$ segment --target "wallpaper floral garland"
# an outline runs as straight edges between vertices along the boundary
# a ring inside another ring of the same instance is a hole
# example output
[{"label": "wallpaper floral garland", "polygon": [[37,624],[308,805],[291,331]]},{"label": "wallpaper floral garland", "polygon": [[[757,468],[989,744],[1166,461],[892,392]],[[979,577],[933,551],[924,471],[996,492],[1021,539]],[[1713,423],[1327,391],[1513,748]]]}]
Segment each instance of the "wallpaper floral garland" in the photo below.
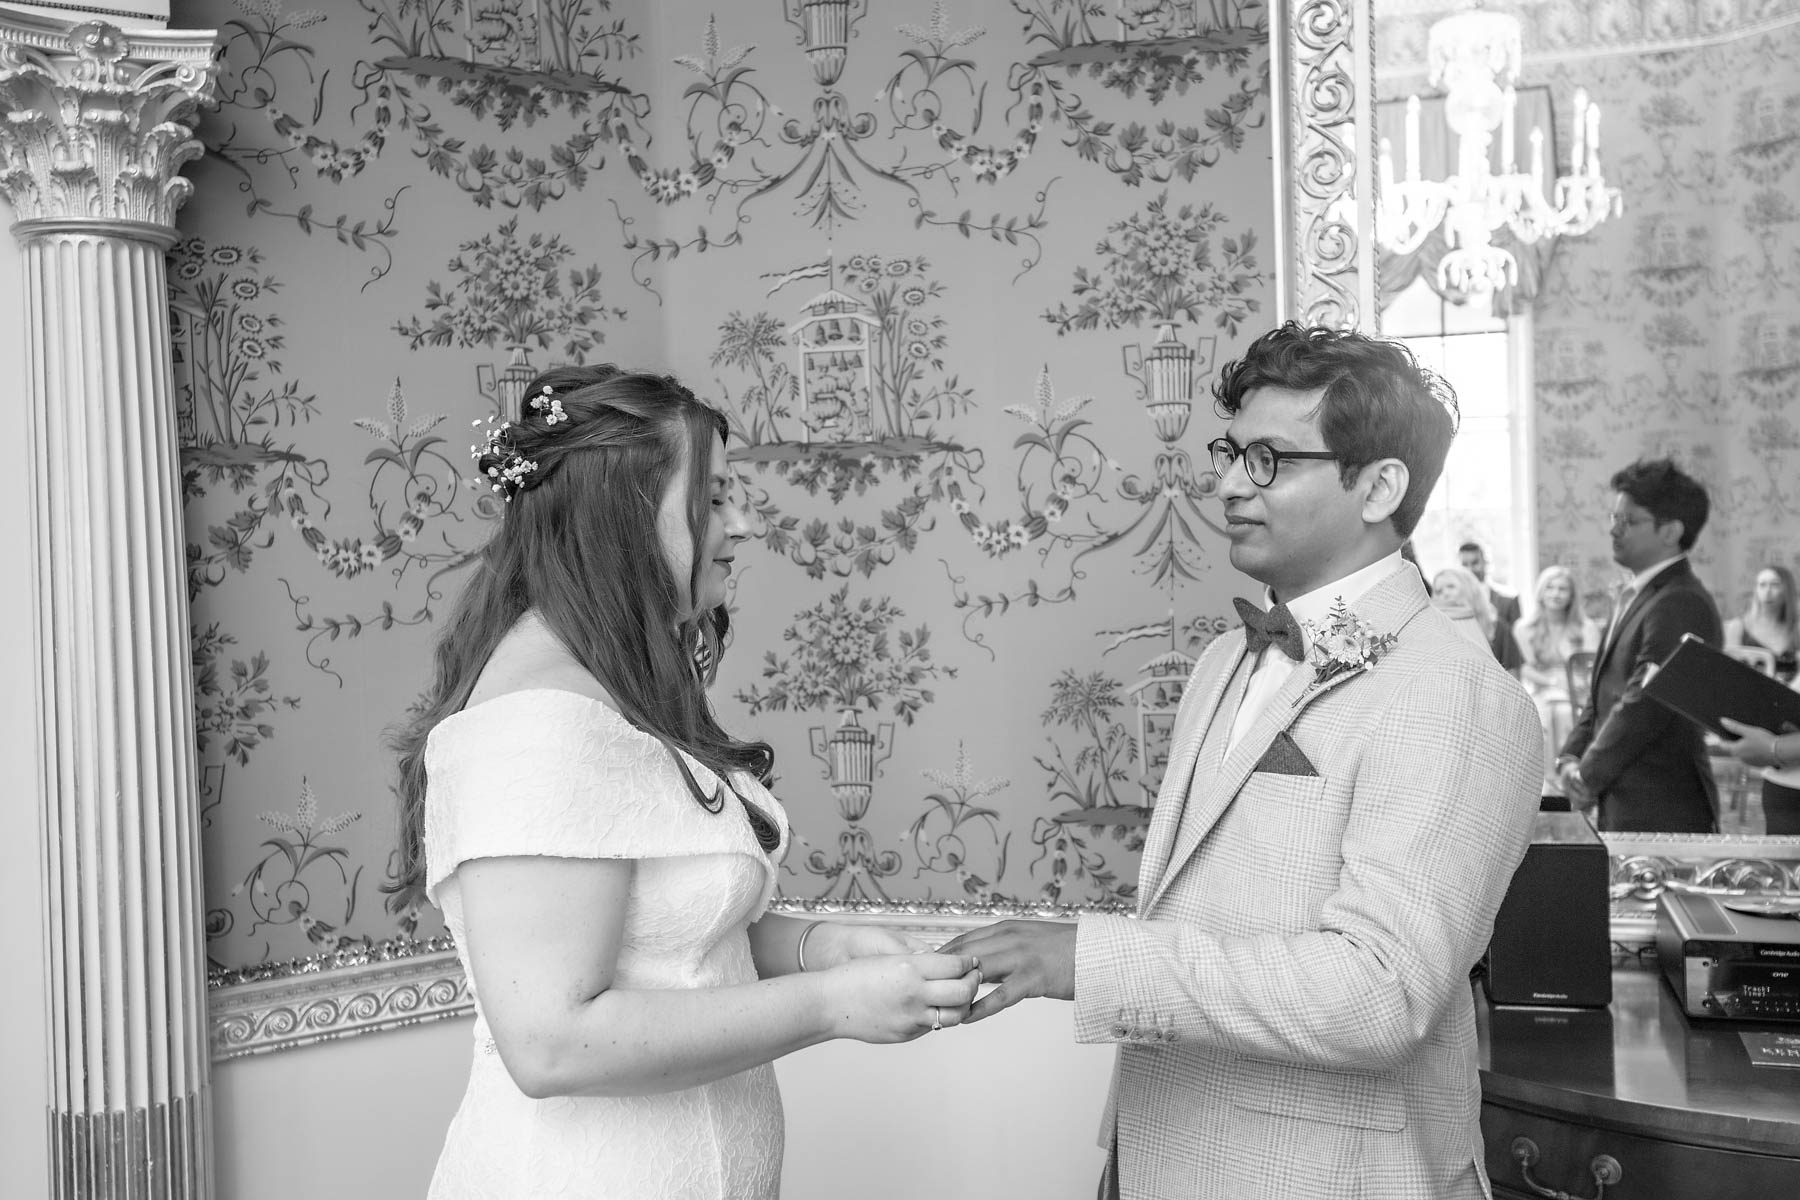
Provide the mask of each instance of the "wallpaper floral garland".
[{"label": "wallpaper floral garland", "polygon": [[467,422],[516,411],[524,381],[551,362],[613,361],[671,369],[728,411],[732,468],[758,526],[732,595],[735,633],[714,698],[729,726],[777,745],[779,788],[799,834],[781,885],[792,897],[1125,903],[1174,708],[1193,653],[1232,624],[1215,482],[1191,449],[1209,433],[1211,374],[1270,320],[1272,223],[1267,14],[1258,2],[1092,4],[1057,0],[869,4],[861,0],[761,0],[736,6],[584,0],[358,0],[354,6],[294,11],[273,0],[182,7],[180,23],[224,31],[223,102],[201,127],[207,150],[171,265],[204,806],[208,937],[216,969],[266,964],[443,929],[420,895],[393,891],[392,761],[383,739],[427,684],[431,639],[499,512],[492,494],[466,479]]}]

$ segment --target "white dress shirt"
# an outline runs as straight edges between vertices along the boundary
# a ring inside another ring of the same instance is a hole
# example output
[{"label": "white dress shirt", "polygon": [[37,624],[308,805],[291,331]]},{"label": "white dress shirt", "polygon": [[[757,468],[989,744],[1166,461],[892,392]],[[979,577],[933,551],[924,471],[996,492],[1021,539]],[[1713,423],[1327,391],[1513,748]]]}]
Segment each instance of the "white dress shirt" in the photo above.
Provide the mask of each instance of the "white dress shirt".
[{"label": "white dress shirt", "polygon": [[[1296,623],[1302,627],[1303,660],[1296,661],[1277,650],[1265,650],[1248,683],[1245,694],[1232,724],[1228,752],[1248,730],[1256,717],[1287,681],[1292,671],[1305,667],[1305,652],[1310,650],[1310,639],[1306,633],[1306,624],[1323,625],[1329,618],[1330,610],[1340,600],[1351,609],[1362,596],[1400,569],[1416,569],[1396,551],[1336,581],[1285,602]],[[1279,599],[1265,589],[1265,605],[1271,606]]]},{"label": "white dress shirt", "polygon": [[1614,639],[1625,615],[1641,596],[1648,582],[1659,573],[1673,564],[1688,558],[1684,552],[1661,561],[1634,575],[1621,591],[1620,596],[1621,602],[1608,627],[1604,646],[1610,646]]}]

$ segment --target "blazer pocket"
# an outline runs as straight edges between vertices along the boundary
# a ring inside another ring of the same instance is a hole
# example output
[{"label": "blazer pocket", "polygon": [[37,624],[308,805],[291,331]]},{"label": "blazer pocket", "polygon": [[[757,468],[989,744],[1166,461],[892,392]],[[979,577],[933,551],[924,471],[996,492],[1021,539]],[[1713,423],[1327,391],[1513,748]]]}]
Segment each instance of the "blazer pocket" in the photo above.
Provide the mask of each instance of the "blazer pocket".
[{"label": "blazer pocket", "polygon": [[1318,771],[1286,730],[1277,733],[1266,751],[1253,769],[1253,773],[1260,773],[1300,777],[1318,777]]},{"label": "blazer pocket", "polygon": [[1232,1090],[1235,1105],[1246,1110],[1340,1126],[1393,1132],[1406,1127],[1406,1113],[1397,1081],[1391,1076],[1374,1072],[1320,1068],[1247,1058],[1239,1060],[1237,1084]]}]

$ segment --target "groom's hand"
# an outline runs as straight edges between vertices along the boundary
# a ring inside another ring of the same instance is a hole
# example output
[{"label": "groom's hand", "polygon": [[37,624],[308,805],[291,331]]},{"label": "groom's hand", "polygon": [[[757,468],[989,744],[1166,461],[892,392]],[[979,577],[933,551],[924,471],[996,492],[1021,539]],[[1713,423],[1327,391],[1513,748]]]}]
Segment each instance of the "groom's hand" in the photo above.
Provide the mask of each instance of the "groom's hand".
[{"label": "groom's hand", "polygon": [[940,948],[942,953],[968,955],[978,958],[982,980],[999,984],[971,1006],[964,1023],[972,1023],[999,1012],[1024,999],[1034,997],[1073,1000],[1077,928],[1073,922],[1008,920],[958,936]]}]

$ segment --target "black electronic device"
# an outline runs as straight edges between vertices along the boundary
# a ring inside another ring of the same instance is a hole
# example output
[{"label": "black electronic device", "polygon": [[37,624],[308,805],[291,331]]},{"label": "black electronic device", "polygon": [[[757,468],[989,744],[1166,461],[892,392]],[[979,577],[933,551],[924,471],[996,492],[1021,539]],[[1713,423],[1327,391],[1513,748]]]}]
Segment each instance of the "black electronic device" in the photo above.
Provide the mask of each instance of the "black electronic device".
[{"label": "black electronic device", "polygon": [[1497,914],[1488,953],[1484,985],[1491,1004],[1572,1008],[1605,1007],[1612,999],[1608,880],[1610,858],[1606,847],[1584,815],[1567,812],[1538,812],[1532,838]]},{"label": "black electronic device", "polygon": [[1761,898],[1664,891],[1659,898],[1657,914],[1657,953],[1662,972],[1689,1017],[1765,1021],[1800,1021],[1800,921],[1791,915],[1795,908]]}]

